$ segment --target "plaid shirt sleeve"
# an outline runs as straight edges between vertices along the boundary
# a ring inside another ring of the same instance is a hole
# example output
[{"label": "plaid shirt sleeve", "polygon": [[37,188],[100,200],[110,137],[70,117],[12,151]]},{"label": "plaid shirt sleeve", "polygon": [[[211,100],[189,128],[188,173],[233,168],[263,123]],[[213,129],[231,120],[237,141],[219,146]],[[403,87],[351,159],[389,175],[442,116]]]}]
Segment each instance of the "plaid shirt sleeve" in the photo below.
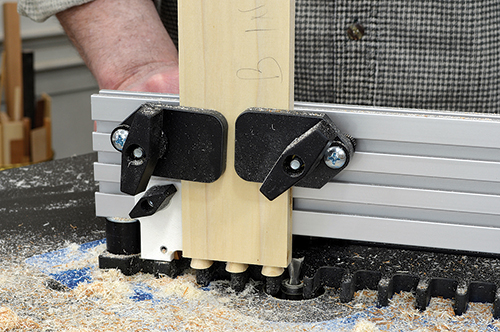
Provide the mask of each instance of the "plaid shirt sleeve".
[{"label": "plaid shirt sleeve", "polygon": [[88,2],[93,0],[18,0],[18,11],[21,15],[26,16],[33,20],[37,22],[42,22],[51,16],[55,14],[71,7],[81,5]]}]

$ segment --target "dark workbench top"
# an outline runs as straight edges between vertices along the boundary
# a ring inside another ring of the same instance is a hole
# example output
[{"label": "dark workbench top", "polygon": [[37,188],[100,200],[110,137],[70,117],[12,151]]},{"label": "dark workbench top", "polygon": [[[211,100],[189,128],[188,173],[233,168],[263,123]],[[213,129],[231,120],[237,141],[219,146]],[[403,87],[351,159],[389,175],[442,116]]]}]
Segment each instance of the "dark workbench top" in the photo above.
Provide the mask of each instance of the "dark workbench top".
[{"label": "dark workbench top", "polygon": [[95,216],[94,195],[98,185],[94,182],[93,163],[96,159],[95,153],[32,165],[14,169],[5,170],[0,172],[0,223],[2,232],[0,238],[0,258],[7,260],[21,260],[33,255],[57,249],[66,242],[81,243],[105,238],[104,220]]},{"label": "dark workbench top", "polygon": [[[0,277],[5,286],[0,293],[0,303],[12,309],[22,317],[31,317],[42,326],[53,326],[51,311],[57,310],[59,301],[63,306],[57,315],[62,315],[67,305],[76,305],[74,311],[68,311],[67,322],[59,322],[63,327],[68,324],[87,302],[75,302],[72,294],[61,293],[48,290],[40,281],[47,279],[42,275],[33,276],[33,268],[24,263],[27,258],[77,244],[81,244],[105,238],[105,220],[95,216],[94,194],[98,187],[93,178],[93,163],[96,159],[96,154],[89,154],[0,172],[0,265],[4,270]],[[333,266],[345,269],[348,274],[361,270],[379,271],[385,276],[403,271],[421,278],[436,277],[452,278],[458,281],[482,281],[497,284],[500,277],[500,258],[477,255],[354,243],[345,241],[302,238],[294,243],[294,257],[306,256],[304,274],[312,277],[321,266]],[[433,325],[435,309],[422,312],[412,311],[413,315],[423,322],[394,322],[394,318],[387,318],[400,310],[397,303],[383,309],[355,302],[340,304],[336,289],[327,289],[325,294],[315,299],[303,302],[278,300],[268,296],[254,283],[240,294],[234,294],[226,283],[215,282],[210,293],[210,304],[222,297],[221,310],[237,311],[250,318],[250,323],[270,327],[289,327],[296,330],[296,322],[306,329],[331,330],[333,326],[353,327],[357,318],[365,316],[378,324],[382,319],[393,324],[394,330],[404,330],[401,326],[425,325],[432,319]],[[89,302],[85,310],[93,310],[92,320],[81,318],[98,327],[109,320],[110,313]],[[464,316],[453,316],[441,318],[439,324],[459,324],[470,326],[478,323],[470,318],[477,314],[472,311]],[[488,313],[487,318],[479,321],[489,331],[497,331],[497,321],[491,319],[491,301],[483,311]],[[135,285],[138,281],[166,285],[169,281],[157,281],[140,276],[135,276],[126,281]],[[192,319],[187,314],[178,325],[189,324]],[[122,322],[122,309],[117,308],[116,322]],[[35,297],[39,297],[31,307],[26,307],[25,303]],[[193,309],[196,314],[204,314],[206,309]],[[451,310],[447,301],[440,310]],[[28,289],[23,294],[17,294],[20,287]],[[188,288],[182,288],[180,298],[184,297]],[[171,309],[166,305],[163,312],[162,317]],[[141,318],[147,311],[138,311]],[[183,280],[175,279],[185,287]],[[414,310],[410,301],[408,310]],[[175,317],[180,317],[174,309]],[[131,309],[124,303],[126,310]]]}]

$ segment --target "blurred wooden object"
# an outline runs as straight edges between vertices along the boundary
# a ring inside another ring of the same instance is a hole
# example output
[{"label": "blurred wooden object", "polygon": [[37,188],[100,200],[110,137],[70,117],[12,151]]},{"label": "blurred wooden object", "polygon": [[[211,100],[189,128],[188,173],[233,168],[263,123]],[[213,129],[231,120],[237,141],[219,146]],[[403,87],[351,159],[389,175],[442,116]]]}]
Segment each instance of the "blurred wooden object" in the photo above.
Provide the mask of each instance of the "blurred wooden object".
[{"label": "blurred wooden object", "polygon": [[2,112],[2,122],[3,144],[3,160],[4,164],[9,164],[24,163],[24,140],[24,127],[22,121],[11,121],[6,114]]},{"label": "blurred wooden object", "polygon": [[46,141],[47,143],[47,131],[45,127],[41,127],[31,130],[31,161],[35,163],[47,160],[48,151]]},{"label": "blurred wooden object", "polygon": [[[14,121],[20,121],[23,117],[22,91],[23,83],[22,60],[22,46],[20,31],[20,21],[16,2],[8,2],[3,4],[4,36],[4,47],[6,55],[6,64],[5,68],[6,80],[6,104],[9,117]],[[20,105],[16,105],[16,89],[20,88],[21,99]]]},{"label": "blurred wooden object", "polygon": [[[0,105],[2,102],[4,89],[5,87],[5,64],[6,60],[5,51],[2,51],[2,56],[0,70]],[[3,112],[0,112],[0,166],[6,164],[4,163],[3,144],[3,123],[5,119],[2,116]]]},{"label": "blurred wooden object", "polygon": [[31,150],[30,141],[31,128],[32,124],[31,120],[28,116],[23,118],[24,138],[24,158],[28,163],[31,159],[31,157],[30,150]]},{"label": "blurred wooden object", "polygon": [[[15,120],[6,112],[0,112],[0,168],[11,167],[15,165],[39,162],[49,160],[53,158],[51,135],[51,97],[45,92],[37,103],[37,109],[34,113],[39,113],[39,127],[32,130],[32,119],[29,117],[23,117],[24,112],[23,107],[23,94],[21,86],[17,86],[13,89],[8,88],[13,91],[13,97],[10,110],[13,115],[20,118],[20,120]],[[10,83],[8,79],[9,75],[7,59],[8,52],[4,51],[2,55],[0,83],[0,104],[2,99],[4,88],[6,91]]]},{"label": "blurred wooden object", "polygon": [[38,162],[51,159],[52,157],[51,121],[51,106],[52,102],[51,97],[44,92],[41,97],[37,102],[36,115],[36,121],[42,123],[41,127],[37,124],[31,132],[30,142],[31,140],[31,162]]}]

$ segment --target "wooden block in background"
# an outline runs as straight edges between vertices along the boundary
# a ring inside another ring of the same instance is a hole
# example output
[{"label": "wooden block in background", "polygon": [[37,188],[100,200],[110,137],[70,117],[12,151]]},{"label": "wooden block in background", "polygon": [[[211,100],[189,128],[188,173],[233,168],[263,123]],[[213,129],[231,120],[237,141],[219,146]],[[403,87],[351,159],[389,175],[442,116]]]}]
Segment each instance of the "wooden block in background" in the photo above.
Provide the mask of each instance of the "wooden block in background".
[{"label": "wooden block in background", "polygon": [[35,163],[47,160],[48,151],[47,150],[47,132],[45,127],[39,127],[31,130],[31,162]]},{"label": "wooden block in background", "polygon": [[7,165],[24,162],[24,125],[22,121],[2,121],[3,135],[3,160],[5,165]]},{"label": "wooden block in background", "polygon": [[27,161],[25,157],[24,131],[23,133],[23,138],[21,139],[11,140],[10,143],[11,159],[10,163],[13,164],[21,164],[27,162],[29,162],[29,158]]},{"label": "wooden block in background", "polygon": [[46,160],[49,160],[53,158],[52,143],[52,135],[51,118],[49,117],[45,117],[44,120],[44,127],[46,131]]},{"label": "wooden block in background", "polygon": [[20,92],[20,107],[16,107],[16,88],[22,89],[23,86],[22,59],[22,43],[20,33],[20,21],[16,2],[5,2],[3,6],[4,34],[4,45],[6,60],[5,72],[6,78],[6,105],[8,114],[13,121],[21,121],[23,116],[22,97],[22,90]]},{"label": "wooden block in background", "polygon": [[47,94],[43,93],[39,99],[37,101],[36,105],[34,121],[33,128],[36,128],[44,126],[46,117],[47,118],[51,118],[51,107],[52,101],[51,97]]},{"label": "wooden block in background", "polygon": [[3,144],[3,126],[0,122],[0,166],[2,166],[6,163],[4,163]]},{"label": "wooden block in background", "polygon": [[29,162],[31,158],[30,149],[31,149],[30,144],[30,133],[32,124],[31,123],[31,119],[27,117],[25,117],[24,119],[23,117],[24,133],[24,154],[25,162]]},{"label": "wooden block in background", "polygon": [[229,125],[226,172],[214,184],[203,184],[184,181],[182,185],[183,255],[198,260],[212,260],[277,267],[287,267],[291,258],[291,195],[289,191],[270,203],[259,191],[259,184],[243,181],[234,170],[234,124],[237,116],[249,107],[262,107],[288,109],[293,107],[294,15],[294,0],[264,0],[257,3],[252,0],[191,0],[179,2],[180,101],[182,105],[217,110],[225,116]]},{"label": "wooden block in background", "polygon": [[44,118],[44,126],[31,130],[30,139],[31,144],[30,148],[31,152],[31,161],[34,163],[50,160],[53,156],[51,140],[51,118]]}]

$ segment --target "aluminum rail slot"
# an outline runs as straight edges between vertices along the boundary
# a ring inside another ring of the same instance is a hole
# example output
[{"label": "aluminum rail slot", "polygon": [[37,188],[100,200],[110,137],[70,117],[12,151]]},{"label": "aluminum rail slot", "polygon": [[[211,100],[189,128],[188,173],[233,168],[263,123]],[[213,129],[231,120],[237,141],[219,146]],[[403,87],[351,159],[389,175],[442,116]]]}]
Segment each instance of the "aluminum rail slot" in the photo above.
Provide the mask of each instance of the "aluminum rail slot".
[{"label": "aluminum rail slot", "polygon": [[[330,183],[321,189],[294,188],[293,234],[449,249],[494,253],[500,253],[500,154],[500,115],[464,113],[309,103],[295,103],[295,110],[326,112],[339,128],[357,138],[357,150],[350,165]],[[95,178],[101,185],[96,197],[96,209],[99,216],[126,216],[135,200],[119,192],[120,156],[111,146],[109,136],[112,129],[145,102],[159,100],[174,105],[178,105],[178,95],[124,92],[104,90],[92,97],[92,117],[96,122],[96,130],[93,134],[93,147],[98,153],[98,161],[95,165]]]}]

